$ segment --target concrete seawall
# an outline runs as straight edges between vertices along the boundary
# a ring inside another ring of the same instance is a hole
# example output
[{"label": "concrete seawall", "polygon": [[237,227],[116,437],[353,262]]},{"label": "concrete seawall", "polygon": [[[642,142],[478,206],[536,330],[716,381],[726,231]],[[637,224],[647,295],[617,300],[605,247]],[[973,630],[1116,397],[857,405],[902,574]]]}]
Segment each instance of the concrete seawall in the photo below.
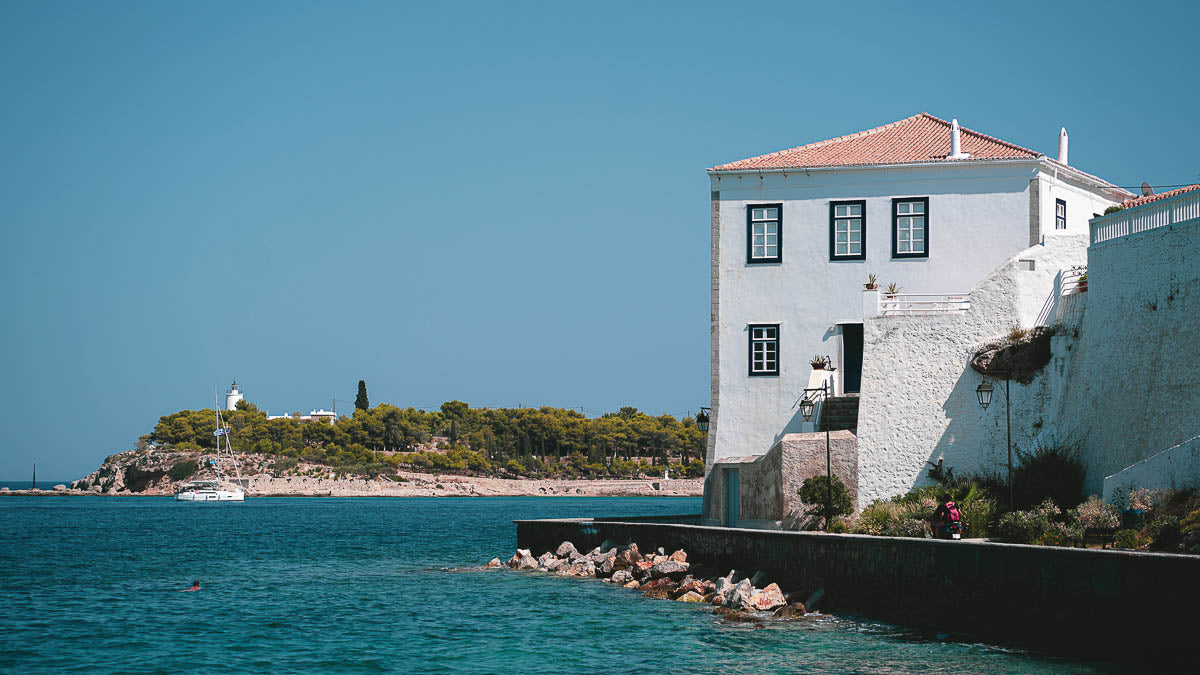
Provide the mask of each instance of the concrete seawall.
[{"label": "concrete seawall", "polygon": [[883,621],[996,641],[1012,641],[1053,652],[1121,658],[1129,655],[1159,661],[1191,647],[1194,608],[1200,604],[1200,557],[963,541],[953,541],[722,528],[639,519],[595,519],[516,521],[518,547],[531,549],[535,556],[569,540],[583,551],[609,540],[618,543],[636,542],[642,548],[686,549],[689,558],[720,569],[762,570],[787,591],[807,593],[824,587],[829,611],[857,614]]}]

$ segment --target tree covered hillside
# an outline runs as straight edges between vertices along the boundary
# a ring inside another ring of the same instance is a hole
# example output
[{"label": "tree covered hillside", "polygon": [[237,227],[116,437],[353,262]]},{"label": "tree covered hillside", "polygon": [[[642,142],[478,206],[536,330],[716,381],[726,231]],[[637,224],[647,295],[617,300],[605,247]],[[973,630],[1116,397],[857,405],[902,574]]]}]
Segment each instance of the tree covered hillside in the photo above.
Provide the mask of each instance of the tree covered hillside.
[{"label": "tree covered hillside", "polygon": [[[437,412],[381,404],[371,408],[355,408],[353,416],[340,418],[332,424],[287,418],[271,420],[252,403],[240,401],[235,411],[223,412],[236,452],[271,455],[334,467],[347,473],[394,473],[397,468],[489,475],[588,477],[658,475],[670,463],[674,476],[702,477],[705,437],[690,416],[679,421],[670,415],[653,417],[629,407],[593,419],[575,411],[548,407],[520,409],[472,408],[462,401],[446,401]],[[215,410],[180,411],[161,418],[148,440],[180,449],[204,450],[214,448]]]}]

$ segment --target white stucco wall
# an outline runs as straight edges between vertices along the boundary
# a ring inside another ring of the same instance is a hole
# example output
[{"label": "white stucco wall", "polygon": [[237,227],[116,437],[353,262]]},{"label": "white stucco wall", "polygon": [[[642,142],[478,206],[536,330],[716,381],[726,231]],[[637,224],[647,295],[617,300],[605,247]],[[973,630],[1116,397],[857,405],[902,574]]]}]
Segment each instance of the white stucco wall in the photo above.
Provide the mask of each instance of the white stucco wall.
[{"label": "white stucco wall", "polygon": [[[1089,232],[1089,221],[1096,214],[1103,214],[1105,209],[1115,202],[1061,172],[1057,173],[1053,169],[1039,174],[1039,180],[1041,185],[1039,210],[1042,235],[1053,236],[1064,233],[1073,235]],[[1056,230],[1055,213],[1056,199],[1063,199],[1067,205],[1067,230]]]},{"label": "white stucco wall", "polygon": [[[1039,180],[1045,165],[1037,162],[989,163],[934,166],[711,176],[712,192],[717,193],[714,253],[714,415],[708,461],[767,452],[784,434],[811,431],[812,423],[803,423],[794,404],[808,382],[810,356],[829,354],[841,370],[839,323],[862,322],[862,287],[869,273],[875,273],[882,288],[895,281],[906,293],[964,293],[1016,252],[1028,247],[1030,224],[1030,180]],[[891,258],[891,199],[895,197],[929,197],[929,257],[914,259]],[[866,261],[829,261],[829,202],[860,199],[866,201]],[[783,261],[779,264],[748,264],[746,252],[746,205],[762,203],[783,203]],[[748,324],[780,323],[780,375],[754,378],[748,375]],[[1043,304],[1050,287],[1037,285],[1008,290],[1029,295],[1006,306],[1020,309],[1028,326]],[[1047,183],[1040,200],[1050,200],[1051,208],[1041,210],[1042,230],[1053,229],[1053,188]],[[1087,209],[1069,208],[1069,217]],[[1012,324],[1010,314],[1000,324]]]},{"label": "white stucco wall", "polygon": [[[1086,261],[1087,235],[1049,237],[1045,244],[1027,248],[1008,259],[973,289],[971,310],[954,315],[875,318],[865,324],[863,387],[859,412],[859,496],[861,505],[908,491],[915,485],[927,483],[927,463],[941,458],[957,471],[1004,470],[1007,465],[1004,382],[998,382],[991,406],[985,410],[978,405],[975,389],[983,379],[968,366],[979,344],[1007,333],[1017,317],[1035,315],[1053,286],[1058,271]],[[1012,441],[1019,447],[1028,447],[1047,424],[1044,411],[1052,395],[1050,380],[1042,375],[1028,386],[1010,382]],[[1034,270],[1021,269],[1020,260],[1034,260]]]},{"label": "white stucco wall", "polygon": [[1087,469],[1085,489],[1099,495],[1106,477],[1200,433],[1200,368],[1193,348],[1200,334],[1200,219],[1183,224],[1156,229],[1092,246],[1089,250],[1087,306],[1067,369],[1064,400],[1056,416],[1063,434],[1081,444]]},{"label": "white stucco wall", "polygon": [[1200,437],[1195,437],[1138,462],[1104,479],[1102,495],[1107,501],[1112,498],[1117,487],[1121,488],[1126,496],[1133,488],[1167,489],[1194,488],[1200,485]]}]

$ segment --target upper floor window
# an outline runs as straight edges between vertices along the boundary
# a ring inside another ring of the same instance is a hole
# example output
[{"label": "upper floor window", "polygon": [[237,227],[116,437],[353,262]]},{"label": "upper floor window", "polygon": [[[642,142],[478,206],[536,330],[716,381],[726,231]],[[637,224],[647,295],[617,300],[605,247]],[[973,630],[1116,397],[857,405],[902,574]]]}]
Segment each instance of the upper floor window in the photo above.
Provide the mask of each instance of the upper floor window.
[{"label": "upper floor window", "polygon": [[1066,216],[1066,202],[1061,199],[1055,199],[1055,229],[1067,229]]},{"label": "upper floor window", "polygon": [[866,234],[865,201],[830,202],[830,260],[865,260],[865,238]]},{"label": "upper floor window", "polygon": [[914,257],[927,257],[929,253],[929,208],[927,196],[918,198],[900,198],[892,200],[893,212],[892,255],[897,258]]},{"label": "upper floor window", "polygon": [[782,261],[782,204],[747,205],[748,226],[747,231],[748,263],[776,263]]},{"label": "upper floor window", "polygon": [[779,375],[779,324],[750,324],[749,329],[749,375],[753,376],[764,375]]}]

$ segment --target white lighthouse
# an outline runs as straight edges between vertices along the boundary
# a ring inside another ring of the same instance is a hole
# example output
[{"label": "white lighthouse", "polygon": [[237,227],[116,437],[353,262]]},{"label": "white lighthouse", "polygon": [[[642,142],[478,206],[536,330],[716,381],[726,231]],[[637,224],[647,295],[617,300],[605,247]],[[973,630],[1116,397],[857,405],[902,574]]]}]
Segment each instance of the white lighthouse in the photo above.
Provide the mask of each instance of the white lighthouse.
[{"label": "white lighthouse", "polygon": [[244,398],[238,387],[236,380],[234,380],[229,391],[226,395],[226,411],[232,411],[236,410],[236,404]]}]

